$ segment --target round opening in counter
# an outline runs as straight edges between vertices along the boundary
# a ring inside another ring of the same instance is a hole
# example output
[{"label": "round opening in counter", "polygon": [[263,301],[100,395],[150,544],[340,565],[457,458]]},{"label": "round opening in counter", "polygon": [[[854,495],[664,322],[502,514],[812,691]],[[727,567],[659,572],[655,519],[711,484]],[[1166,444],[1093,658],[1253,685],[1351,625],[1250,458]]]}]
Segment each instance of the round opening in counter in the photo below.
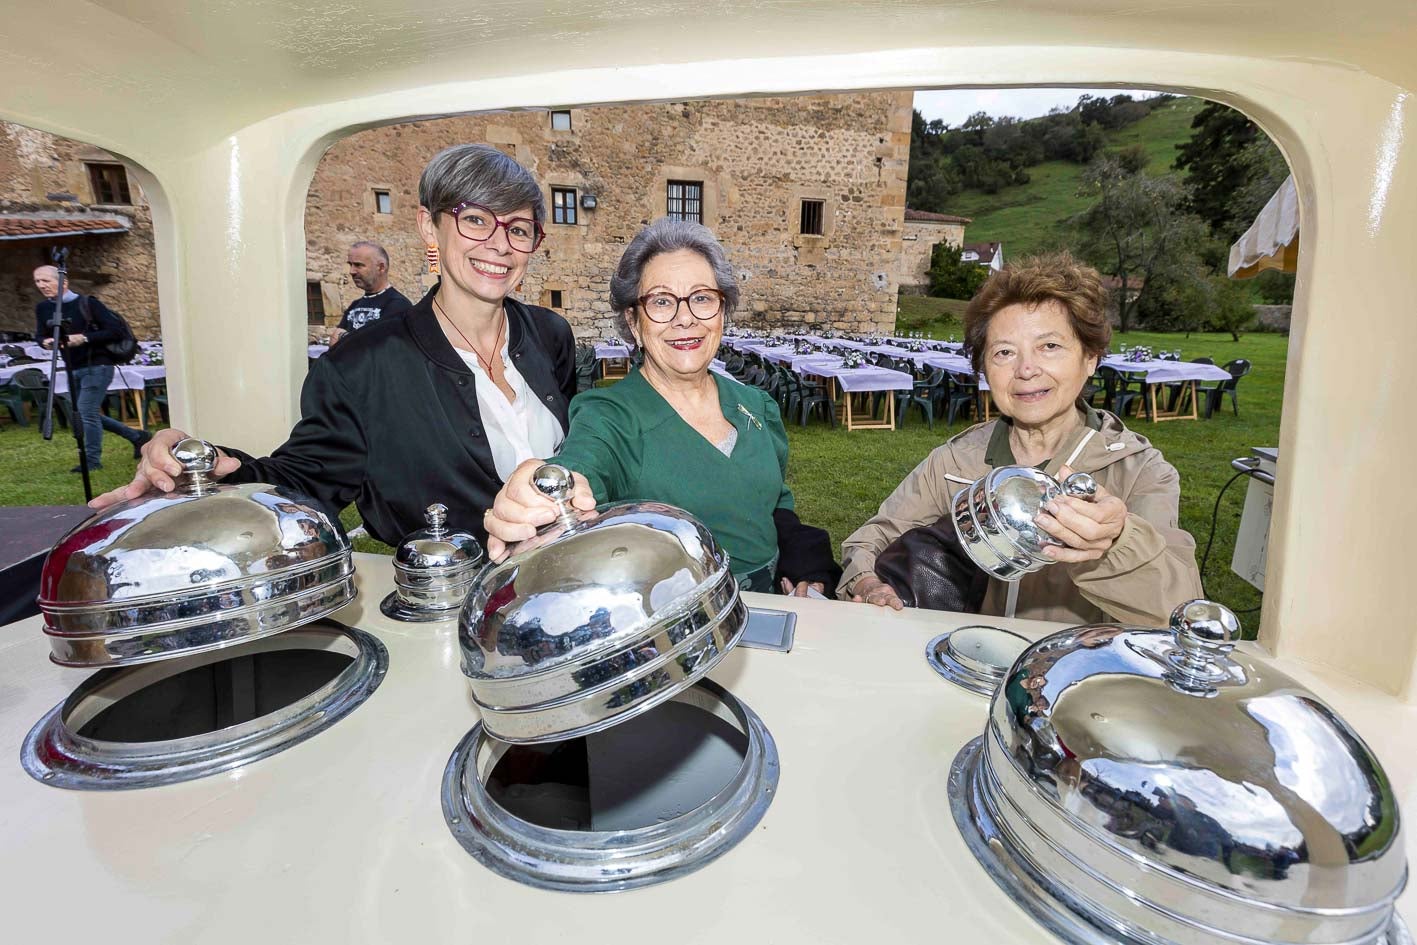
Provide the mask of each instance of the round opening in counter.
[{"label": "round opening in counter", "polygon": [[780,771],[776,746],[760,719],[740,701],[711,681],[703,680],[658,708],[603,731],[566,741],[515,746],[488,736],[480,723],[460,742],[446,769],[443,790],[444,815],[456,839],[482,864],[504,876],[535,887],[576,892],[615,891],[659,883],[697,869],[733,847],[758,824],[771,802]]},{"label": "round opening in counter", "polygon": [[926,661],[940,676],[965,689],[978,694],[992,696],[1012,665],[1031,642],[1020,635],[1004,629],[987,625],[968,625],[935,637],[926,646]]},{"label": "round opening in counter", "polygon": [[130,789],[180,782],[227,770],[285,749],[323,730],[364,702],[383,680],[389,662],[383,644],[365,632],[326,620],[252,642],[182,658],[98,671],[40,720],[25,738],[21,760],[26,771],[41,782],[58,787],[86,790]]}]

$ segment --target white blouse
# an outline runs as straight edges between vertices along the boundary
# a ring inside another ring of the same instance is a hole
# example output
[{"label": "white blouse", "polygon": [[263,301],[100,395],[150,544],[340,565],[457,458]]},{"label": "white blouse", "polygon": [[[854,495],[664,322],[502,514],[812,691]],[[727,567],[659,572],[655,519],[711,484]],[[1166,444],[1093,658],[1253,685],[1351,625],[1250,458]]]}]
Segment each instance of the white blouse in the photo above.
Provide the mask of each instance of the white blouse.
[{"label": "white blouse", "polygon": [[505,342],[499,353],[504,369],[505,379],[515,394],[515,400],[510,402],[489,376],[474,353],[454,348],[476,377],[475,389],[480,413],[498,476],[505,482],[519,464],[531,458],[546,458],[554,455],[564,439],[564,431],[555,416],[529,387],[508,356],[508,347]]}]

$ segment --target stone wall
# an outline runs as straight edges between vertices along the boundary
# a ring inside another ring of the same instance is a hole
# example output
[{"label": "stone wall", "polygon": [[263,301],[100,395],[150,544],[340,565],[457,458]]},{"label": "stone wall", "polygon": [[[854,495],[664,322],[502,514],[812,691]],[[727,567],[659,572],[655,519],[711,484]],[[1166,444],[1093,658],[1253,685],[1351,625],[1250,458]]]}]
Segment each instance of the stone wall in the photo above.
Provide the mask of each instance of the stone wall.
[{"label": "stone wall", "polygon": [[6,240],[0,243],[0,331],[34,331],[34,306],[41,298],[32,281],[33,268],[49,262],[49,250],[56,245],[67,245],[71,251],[68,267],[74,291],[97,295],[111,308],[125,316],[139,339],[156,340],[160,337],[155,258],[151,214],[136,178],[127,177],[132,205],[99,205],[92,188],[87,163],[116,163],[114,155],[83,143],[10,123],[0,122],[0,213],[87,213],[125,218],[131,225],[129,233],[47,239]]},{"label": "stone wall", "polygon": [[1259,326],[1264,329],[1289,334],[1292,311],[1292,305],[1264,305],[1258,304],[1253,306],[1256,314],[1256,319]]},{"label": "stone wall", "polygon": [[[441,148],[460,142],[491,142],[512,154],[542,182],[549,207],[551,187],[569,187],[598,201],[595,210],[578,209],[576,225],[547,223],[548,237],[532,263],[520,295],[529,302],[551,304],[553,290],[580,338],[599,337],[612,331],[607,282],[627,242],[642,226],[666,213],[666,185],[671,180],[703,181],[705,221],[721,238],[739,275],[743,301],[737,321],[751,325],[807,324],[866,330],[892,328],[899,277],[912,98],[908,91],[586,108],[572,110],[570,130],[552,130],[548,111],[463,116],[383,127],[358,133],[334,144],[321,160],[310,188],[306,211],[307,278],[320,283],[329,326],[359,293],[349,280],[344,262],[348,244],[363,238],[381,242],[391,255],[391,281],[412,298],[432,283],[424,272],[425,251],[415,229],[418,174]],[[823,233],[819,237],[800,233],[802,200],[823,201]],[[375,190],[389,191],[391,213],[376,213]]]},{"label": "stone wall", "polygon": [[928,274],[934,247],[943,242],[959,247],[963,244],[964,224],[908,220],[903,223],[902,251],[900,256],[898,274],[901,291],[911,294],[926,294],[929,284]]}]

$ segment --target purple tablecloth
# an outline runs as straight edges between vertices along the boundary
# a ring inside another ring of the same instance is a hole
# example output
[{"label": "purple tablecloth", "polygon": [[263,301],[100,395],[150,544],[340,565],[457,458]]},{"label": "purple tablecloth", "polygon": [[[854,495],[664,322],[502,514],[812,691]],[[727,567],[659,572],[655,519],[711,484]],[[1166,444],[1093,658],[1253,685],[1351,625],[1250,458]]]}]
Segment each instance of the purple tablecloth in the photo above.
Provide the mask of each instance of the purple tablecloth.
[{"label": "purple tablecloth", "polygon": [[628,358],[631,352],[628,345],[618,344],[597,343],[595,346],[595,351],[597,359],[621,359]]}]

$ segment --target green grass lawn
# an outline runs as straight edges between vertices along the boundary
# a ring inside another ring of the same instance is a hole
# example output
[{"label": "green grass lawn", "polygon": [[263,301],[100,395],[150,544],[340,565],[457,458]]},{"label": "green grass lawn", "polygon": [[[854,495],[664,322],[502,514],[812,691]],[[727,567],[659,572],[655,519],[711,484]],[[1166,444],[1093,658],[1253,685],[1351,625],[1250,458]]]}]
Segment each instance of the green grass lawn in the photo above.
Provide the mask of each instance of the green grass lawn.
[{"label": "green grass lawn", "polygon": [[[971,218],[964,237],[968,243],[1003,241],[1006,261],[1024,255],[1055,250],[1070,245],[1068,220],[1085,210],[1090,200],[1077,194],[1084,165],[1061,161],[1050,161],[1028,168],[1029,183],[1006,188],[993,195],[967,189],[951,199],[949,212]],[[1153,174],[1175,173],[1170,168],[1176,157],[1175,146],[1190,139],[1190,122],[1206,103],[1196,98],[1180,98],[1160,107],[1135,124],[1107,134],[1106,151],[1117,151],[1140,142],[1152,158],[1146,172]]]},{"label": "green grass lawn", "polygon": [[[1254,370],[1240,385],[1241,416],[1232,416],[1227,405],[1210,420],[1152,424],[1137,420],[1130,425],[1160,448],[1182,474],[1181,523],[1203,547],[1218,491],[1232,474],[1228,461],[1249,454],[1250,446],[1277,445],[1287,340],[1281,335],[1247,334],[1237,343],[1220,334],[1173,335],[1132,332],[1117,339],[1169,349],[1179,347],[1185,359],[1206,354],[1220,363],[1241,356],[1253,362]],[[880,502],[928,452],[967,425],[961,420],[951,430],[938,423],[932,433],[916,411],[897,430],[844,432],[814,420],[805,428],[788,425],[791,452],[789,478],[802,519],[828,529],[837,545],[878,507]],[[0,455],[5,458],[5,474],[0,480],[0,505],[80,504],[83,498],[79,475],[66,472],[77,460],[72,435],[61,427],[51,442],[43,442],[35,425],[24,429],[8,423],[0,427]],[[1209,595],[1235,609],[1246,610],[1257,606],[1260,594],[1230,571],[1229,564],[1246,485],[1242,479],[1226,493],[1205,580]],[[954,317],[963,302],[902,298],[902,329],[928,331],[936,338],[960,331]],[[105,436],[104,469],[94,475],[96,491],[111,489],[129,480],[135,467],[129,443],[109,434]],[[362,537],[355,542],[357,550],[388,553],[387,546]],[[342,517],[348,528],[358,524],[358,514],[351,507]],[[1250,632],[1259,624],[1256,615],[1241,616]]]}]

